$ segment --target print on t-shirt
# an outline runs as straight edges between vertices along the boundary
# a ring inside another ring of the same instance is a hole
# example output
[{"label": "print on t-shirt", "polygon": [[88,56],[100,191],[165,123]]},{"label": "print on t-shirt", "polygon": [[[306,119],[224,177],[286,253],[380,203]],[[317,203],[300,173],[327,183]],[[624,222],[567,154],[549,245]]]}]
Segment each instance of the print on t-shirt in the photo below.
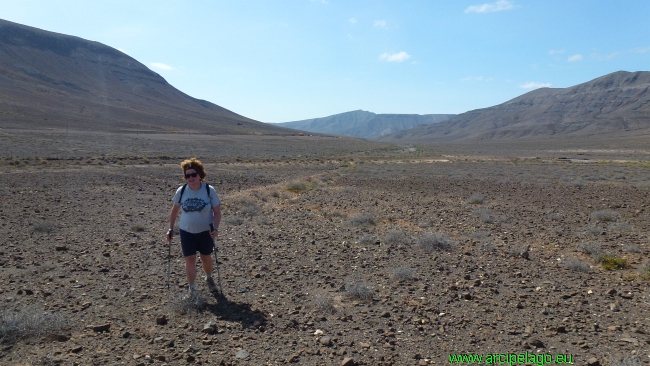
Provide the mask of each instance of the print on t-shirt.
[{"label": "print on t-shirt", "polygon": [[206,207],[208,203],[203,200],[199,198],[189,198],[184,201],[182,206],[184,212],[198,212],[202,210]]}]

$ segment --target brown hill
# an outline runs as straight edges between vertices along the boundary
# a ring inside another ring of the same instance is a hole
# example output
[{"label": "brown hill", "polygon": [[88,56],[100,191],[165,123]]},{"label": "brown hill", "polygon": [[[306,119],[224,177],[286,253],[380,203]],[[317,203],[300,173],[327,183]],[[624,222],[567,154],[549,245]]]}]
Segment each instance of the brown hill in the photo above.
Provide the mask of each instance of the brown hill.
[{"label": "brown hill", "polygon": [[576,138],[601,136],[616,137],[628,135],[650,135],[650,72],[630,72],[620,71],[568,88],[543,88],[535,90],[497,106],[466,112],[441,123],[418,127],[387,136],[384,140],[433,141],[512,139],[527,137],[563,137]]},{"label": "brown hill", "polygon": [[204,132],[226,134],[285,133],[289,130],[266,124],[244,117],[212,103],[190,97],[173,87],[162,77],[131,57],[117,50],[99,43],[76,37],[46,31],[6,21],[0,19],[0,125],[4,128],[61,128],[115,131],[142,130],[167,131],[191,129]]}]

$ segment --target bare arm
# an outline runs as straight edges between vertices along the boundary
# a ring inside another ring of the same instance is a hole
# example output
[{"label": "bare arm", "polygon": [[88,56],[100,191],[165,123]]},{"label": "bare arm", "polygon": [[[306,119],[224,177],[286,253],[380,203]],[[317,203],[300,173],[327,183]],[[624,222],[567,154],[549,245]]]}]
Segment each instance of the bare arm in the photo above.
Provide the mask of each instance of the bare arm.
[{"label": "bare arm", "polygon": [[217,231],[218,231],[221,219],[221,212],[220,205],[219,205],[213,208],[214,217],[213,219],[213,223],[215,230],[215,232],[211,233],[212,238],[216,237]]},{"label": "bare arm", "polygon": [[[179,209],[180,211],[180,206],[175,204],[174,204],[171,210],[169,220],[169,228],[173,228],[178,215]],[[171,241],[171,235],[168,231],[167,235],[168,241]]]}]

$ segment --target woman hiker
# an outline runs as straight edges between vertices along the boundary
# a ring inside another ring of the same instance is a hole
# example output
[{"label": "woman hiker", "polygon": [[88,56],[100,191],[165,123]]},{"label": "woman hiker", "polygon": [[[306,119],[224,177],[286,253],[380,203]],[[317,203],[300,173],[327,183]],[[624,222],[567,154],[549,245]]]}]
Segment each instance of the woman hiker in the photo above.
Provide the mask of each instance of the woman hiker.
[{"label": "woman hiker", "polygon": [[206,275],[206,284],[212,293],[218,290],[212,277],[213,265],[211,254],[215,248],[213,239],[217,237],[221,219],[220,200],[214,188],[203,181],[207,175],[199,159],[193,158],[180,163],[187,183],[178,188],[173,198],[173,204],[169,219],[169,229],[167,233],[167,240],[171,242],[173,234],[173,228],[180,209],[183,211],[180,220],[180,236],[182,252],[185,259],[185,270],[190,292],[195,291],[195,281],[197,276],[196,265],[196,253],[199,252],[203,268]]}]

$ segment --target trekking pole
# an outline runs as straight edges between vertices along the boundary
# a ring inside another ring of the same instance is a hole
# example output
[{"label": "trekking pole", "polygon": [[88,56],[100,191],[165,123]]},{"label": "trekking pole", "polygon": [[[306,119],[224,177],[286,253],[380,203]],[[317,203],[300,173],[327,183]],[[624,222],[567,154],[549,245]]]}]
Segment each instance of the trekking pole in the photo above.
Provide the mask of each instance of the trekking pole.
[{"label": "trekking pole", "polygon": [[[213,251],[214,259],[218,277],[218,282],[221,296],[222,295],[223,297],[223,291],[221,278],[220,273],[219,264],[217,258],[217,249],[216,245],[213,239]],[[215,231],[214,226],[211,222],[210,225],[211,232]]]},{"label": "trekking pole", "polygon": [[170,287],[170,268],[171,248],[171,243],[173,235],[173,231],[169,231],[167,239],[168,239],[168,248],[167,267],[167,288],[169,291]]}]

